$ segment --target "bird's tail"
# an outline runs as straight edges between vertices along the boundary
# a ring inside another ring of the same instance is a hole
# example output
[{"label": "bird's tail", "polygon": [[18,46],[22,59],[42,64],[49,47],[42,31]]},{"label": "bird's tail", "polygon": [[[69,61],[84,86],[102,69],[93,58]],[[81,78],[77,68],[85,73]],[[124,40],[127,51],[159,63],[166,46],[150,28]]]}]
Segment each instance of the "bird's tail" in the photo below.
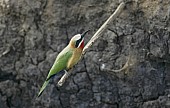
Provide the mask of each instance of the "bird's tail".
[{"label": "bird's tail", "polygon": [[46,80],[40,90],[37,97],[40,97],[46,87],[49,82],[49,80]]}]

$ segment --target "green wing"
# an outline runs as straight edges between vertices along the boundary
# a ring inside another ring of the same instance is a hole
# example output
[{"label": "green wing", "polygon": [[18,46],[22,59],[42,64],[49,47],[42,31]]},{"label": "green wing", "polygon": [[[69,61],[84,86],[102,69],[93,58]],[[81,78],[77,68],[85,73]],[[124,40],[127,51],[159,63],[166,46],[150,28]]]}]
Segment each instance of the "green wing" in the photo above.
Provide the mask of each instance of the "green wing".
[{"label": "green wing", "polygon": [[52,67],[53,68],[51,68],[46,80],[51,79],[49,78],[62,70],[66,69],[66,68],[68,61],[71,57],[73,53],[71,50],[70,51],[68,47],[64,48],[66,49],[63,49],[62,53],[61,51],[60,53],[57,57]]},{"label": "green wing", "polygon": [[39,93],[38,96],[39,97],[42,93],[46,87],[49,82],[49,79],[56,74],[62,70],[66,69],[66,68],[68,61],[71,57],[73,53],[67,46],[66,48],[61,51],[57,57],[51,69],[50,70],[50,71],[46,79],[46,80],[41,88]]}]

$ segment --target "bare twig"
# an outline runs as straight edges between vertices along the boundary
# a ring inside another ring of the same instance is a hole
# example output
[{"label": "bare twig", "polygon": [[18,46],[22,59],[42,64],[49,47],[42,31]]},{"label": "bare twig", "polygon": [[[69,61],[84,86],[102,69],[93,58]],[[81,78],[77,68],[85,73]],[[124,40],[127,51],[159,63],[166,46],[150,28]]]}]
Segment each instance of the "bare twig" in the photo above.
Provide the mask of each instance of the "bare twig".
[{"label": "bare twig", "polygon": [[0,58],[5,55],[9,53],[10,52],[10,48],[12,47],[8,46],[6,50],[1,54],[0,53]]},{"label": "bare twig", "polygon": [[62,86],[65,81],[71,73],[72,71],[72,69],[71,69],[67,72],[65,72],[65,73],[59,81],[57,85],[60,86]]},{"label": "bare twig", "polygon": [[132,67],[136,62],[137,61],[133,61],[132,58],[132,54],[130,54],[125,64],[121,69],[115,70],[110,70],[106,69],[109,71],[112,71],[109,73],[113,72],[116,73],[126,70],[125,73],[126,75],[130,67]]},{"label": "bare twig", "polygon": [[99,38],[100,35],[101,37],[101,35],[107,28],[111,22],[117,18],[117,17],[121,12],[124,8],[125,7],[125,3],[123,2],[122,2],[115,11],[106,21],[98,30],[93,36],[90,40],[86,45],[83,50],[83,54],[85,54],[86,50],[91,46],[92,46],[92,45],[95,41],[95,40]]},{"label": "bare twig", "polygon": [[[86,45],[83,50],[83,54],[82,57],[84,55],[87,49],[91,46],[92,46],[93,42],[97,41],[95,40],[99,38],[100,35],[101,37],[101,35],[107,28],[112,21],[116,19],[121,12],[125,6],[125,4],[126,3],[122,2],[115,11],[106,21],[98,30],[93,36],[90,40]],[[73,71],[68,71],[70,72],[65,73],[62,77],[58,83],[58,86],[62,86],[66,79],[71,73]]]}]

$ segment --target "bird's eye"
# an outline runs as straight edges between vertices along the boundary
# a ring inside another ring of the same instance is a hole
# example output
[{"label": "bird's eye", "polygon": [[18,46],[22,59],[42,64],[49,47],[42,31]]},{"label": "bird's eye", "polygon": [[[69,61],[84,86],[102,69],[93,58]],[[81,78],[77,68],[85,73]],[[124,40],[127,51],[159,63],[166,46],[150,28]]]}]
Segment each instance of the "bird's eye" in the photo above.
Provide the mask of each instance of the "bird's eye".
[{"label": "bird's eye", "polygon": [[80,42],[81,42],[82,39],[80,39],[76,41],[75,47],[77,48],[78,47]]}]

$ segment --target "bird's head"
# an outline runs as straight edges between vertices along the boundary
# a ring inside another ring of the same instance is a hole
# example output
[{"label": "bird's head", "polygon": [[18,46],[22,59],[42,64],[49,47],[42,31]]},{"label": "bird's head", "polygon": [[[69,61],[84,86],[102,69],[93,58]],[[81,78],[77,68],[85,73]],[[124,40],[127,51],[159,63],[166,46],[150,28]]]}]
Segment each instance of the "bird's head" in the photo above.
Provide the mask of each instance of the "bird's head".
[{"label": "bird's head", "polygon": [[87,31],[83,32],[85,33],[75,35],[75,37],[74,35],[70,41],[69,45],[74,48],[79,48],[83,49],[84,47],[84,36],[85,36],[87,32],[89,32],[89,30]]}]

